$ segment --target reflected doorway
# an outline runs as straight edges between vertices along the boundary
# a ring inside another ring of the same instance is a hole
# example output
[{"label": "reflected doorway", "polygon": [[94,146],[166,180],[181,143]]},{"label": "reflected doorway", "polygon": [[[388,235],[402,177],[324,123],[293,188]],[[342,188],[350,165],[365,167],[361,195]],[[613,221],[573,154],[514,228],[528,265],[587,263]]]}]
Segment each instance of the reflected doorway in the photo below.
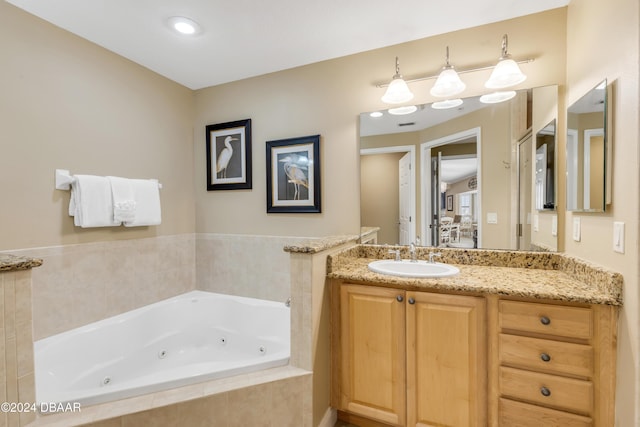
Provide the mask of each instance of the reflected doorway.
[{"label": "reflected doorway", "polygon": [[480,144],[480,127],[468,130],[421,144],[421,161],[424,166],[422,174],[422,234],[427,237],[424,244],[432,246],[467,248],[481,247],[481,225]]}]

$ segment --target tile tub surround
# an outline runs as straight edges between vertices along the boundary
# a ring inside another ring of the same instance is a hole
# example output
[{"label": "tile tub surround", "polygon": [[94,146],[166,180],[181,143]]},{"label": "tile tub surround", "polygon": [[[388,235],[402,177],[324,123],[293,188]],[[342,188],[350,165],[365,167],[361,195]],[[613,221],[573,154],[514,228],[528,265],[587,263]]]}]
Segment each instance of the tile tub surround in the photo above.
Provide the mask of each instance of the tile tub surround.
[{"label": "tile tub surround", "polygon": [[200,383],[102,404],[82,407],[80,412],[70,412],[40,416],[27,427],[71,427],[75,426],[114,427],[161,426],[166,427],[199,426],[234,427],[257,426],[310,426],[309,418],[311,401],[311,372],[289,366],[285,366],[223,379]]},{"label": "tile tub surround", "polygon": [[[18,257],[1,255],[0,262],[4,269],[0,273],[0,323],[2,327],[0,331],[0,402],[35,402],[35,385],[32,329],[31,282],[31,268],[41,264],[41,260],[28,260]],[[36,415],[32,412],[9,412],[3,411],[0,415],[0,426],[10,426],[24,425],[33,420]]]},{"label": "tile tub surround", "polygon": [[311,244],[317,240],[307,238],[295,237],[244,235],[201,233],[196,236],[196,288],[200,290],[284,302],[291,296],[291,276],[289,247],[297,247],[308,248],[307,243]]},{"label": "tile tub surround", "polygon": [[42,266],[32,270],[33,306],[33,323],[34,339],[38,340],[62,332],[195,289],[195,236],[190,234],[150,238],[100,242],[18,250],[10,253],[23,257],[35,257],[43,260]]},{"label": "tile tub surround", "polygon": [[376,283],[416,290],[432,290],[507,295],[534,298],[598,304],[622,305],[622,275],[578,259],[559,253],[492,250],[473,250],[421,247],[417,248],[418,259],[427,259],[430,252],[441,252],[442,256],[436,261],[455,265],[460,268],[460,274],[451,277],[423,279],[397,277],[373,273],[367,268],[368,263],[376,259],[393,258],[388,252],[391,249],[400,249],[401,257],[405,259],[409,257],[407,246],[359,245],[329,257],[327,261],[327,271],[330,278],[348,280],[358,282]]}]

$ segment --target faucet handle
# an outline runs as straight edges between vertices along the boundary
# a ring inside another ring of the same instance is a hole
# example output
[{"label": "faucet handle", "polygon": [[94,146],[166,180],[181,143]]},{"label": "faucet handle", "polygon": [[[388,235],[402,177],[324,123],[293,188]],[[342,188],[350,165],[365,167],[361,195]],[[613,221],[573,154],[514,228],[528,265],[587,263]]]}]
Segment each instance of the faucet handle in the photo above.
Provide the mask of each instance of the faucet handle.
[{"label": "faucet handle", "polygon": [[400,250],[398,249],[392,250],[394,249],[389,249],[387,253],[394,254],[395,258],[395,261],[400,261],[401,259],[400,254]]},{"label": "faucet handle", "polygon": [[433,259],[434,257],[438,257],[442,256],[442,253],[440,252],[433,252],[429,253],[429,263],[434,263]]}]

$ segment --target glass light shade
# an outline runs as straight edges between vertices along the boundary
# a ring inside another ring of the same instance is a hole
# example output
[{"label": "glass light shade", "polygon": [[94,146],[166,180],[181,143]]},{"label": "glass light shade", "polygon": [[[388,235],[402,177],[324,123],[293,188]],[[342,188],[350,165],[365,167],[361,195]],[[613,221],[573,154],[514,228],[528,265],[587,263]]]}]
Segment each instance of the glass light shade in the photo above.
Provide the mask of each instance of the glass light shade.
[{"label": "glass light shade", "polygon": [[405,106],[394,108],[388,110],[389,114],[396,115],[405,115],[410,114],[416,111],[417,111],[417,107],[415,105],[411,105],[409,106]]},{"label": "glass light shade", "polygon": [[517,63],[513,60],[509,58],[502,58],[495,67],[489,79],[485,84],[485,87],[492,89],[500,89],[516,85],[526,80],[526,76],[521,71]]},{"label": "glass light shade", "polygon": [[447,109],[454,108],[458,106],[463,104],[463,100],[458,98],[459,99],[453,99],[435,102],[430,105],[434,109]]},{"label": "glass light shade", "polygon": [[437,78],[436,82],[430,91],[431,95],[438,97],[450,97],[458,94],[464,91],[466,87],[465,83],[461,81],[460,77],[453,67],[449,66],[444,68]]},{"label": "glass light shade", "polygon": [[379,111],[375,111],[368,114],[373,118],[378,118],[383,116],[383,113]]},{"label": "glass light shade", "polygon": [[515,91],[499,91],[501,92],[496,92],[489,94],[484,95],[479,98],[480,102],[487,104],[494,104],[506,101],[515,97],[516,93]]},{"label": "glass light shade", "polygon": [[409,89],[405,81],[400,77],[394,77],[390,83],[385,93],[382,97],[381,100],[386,103],[391,104],[398,104],[402,103],[407,102],[413,99],[414,95]]}]

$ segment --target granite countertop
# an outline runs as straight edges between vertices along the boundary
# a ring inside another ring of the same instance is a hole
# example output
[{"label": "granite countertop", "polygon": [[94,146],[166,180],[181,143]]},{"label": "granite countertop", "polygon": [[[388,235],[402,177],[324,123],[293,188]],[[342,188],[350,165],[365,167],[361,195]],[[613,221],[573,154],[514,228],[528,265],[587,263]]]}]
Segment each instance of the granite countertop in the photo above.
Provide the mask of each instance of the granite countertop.
[{"label": "granite countertop", "polygon": [[[438,278],[409,278],[384,275],[370,271],[366,265],[373,260],[393,257],[388,253],[388,249],[400,249],[402,258],[406,260],[409,256],[407,246],[358,245],[334,255],[329,256],[327,262],[328,278],[347,280],[353,282],[413,290],[507,295],[539,299],[544,299],[597,304],[622,305],[622,275],[560,253],[453,249],[436,249],[443,255],[436,261],[455,265],[461,270],[457,276]],[[428,259],[428,253],[437,250],[433,248],[419,247],[417,251],[418,259]]]},{"label": "granite countertop", "polygon": [[25,270],[40,266],[44,262],[40,259],[17,256],[6,254],[0,253],[0,272],[4,272],[21,270]]}]

